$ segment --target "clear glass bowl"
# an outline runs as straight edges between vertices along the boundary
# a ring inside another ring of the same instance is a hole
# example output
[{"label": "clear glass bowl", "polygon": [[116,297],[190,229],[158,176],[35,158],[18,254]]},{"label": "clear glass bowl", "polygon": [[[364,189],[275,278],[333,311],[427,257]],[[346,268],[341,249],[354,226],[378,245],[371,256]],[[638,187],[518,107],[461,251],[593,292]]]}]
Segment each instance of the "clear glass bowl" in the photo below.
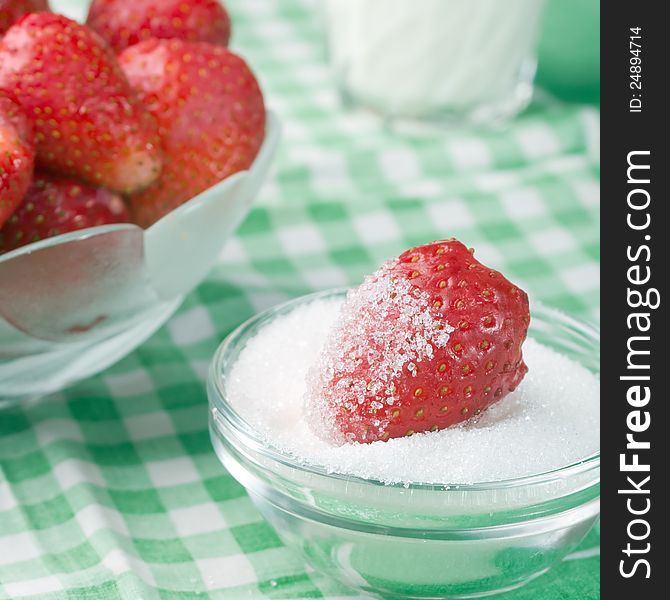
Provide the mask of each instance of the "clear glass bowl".
[{"label": "clear glass bowl", "polygon": [[186,294],[201,281],[216,262],[227,240],[247,213],[267,174],[280,138],[280,124],[274,113],[268,113],[265,142],[250,169],[233,175],[174,210],[146,230],[131,224],[112,225],[86,229],[31,244],[0,256],[0,407],[56,391],[70,383],[101,371],[130,352],[170,318]]},{"label": "clear glass bowl", "polygon": [[[217,455],[227,470],[245,487],[254,503],[286,544],[304,557],[314,568],[357,590],[401,598],[465,598],[485,596],[512,589],[545,572],[578,544],[599,517],[599,453],[560,469],[523,478],[466,485],[386,485],[380,482],[328,472],[317,466],[306,465],[268,445],[235,411],[226,398],[227,376],[245,345],[265,324],[305,302],[344,295],[344,290],[334,290],[299,298],[263,313],[244,323],[224,341],[213,359],[208,381],[211,438]],[[556,310],[536,305],[529,335],[598,372],[599,366],[599,331]]]}]

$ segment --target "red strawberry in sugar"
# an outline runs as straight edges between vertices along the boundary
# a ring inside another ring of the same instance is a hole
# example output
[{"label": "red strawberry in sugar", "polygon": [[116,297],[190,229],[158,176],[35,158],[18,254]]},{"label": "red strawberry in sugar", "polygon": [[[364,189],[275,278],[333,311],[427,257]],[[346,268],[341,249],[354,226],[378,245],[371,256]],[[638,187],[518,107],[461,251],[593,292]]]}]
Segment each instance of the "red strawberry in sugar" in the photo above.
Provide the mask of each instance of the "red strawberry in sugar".
[{"label": "red strawberry in sugar", "polygon": [[89,12],[87,24],[96,31],[118,52],[149,38],[169,39],[176,38],[188,41],[200,41],[226,46],[229,40],[231,27],[229,15],[219,0],[93,0]]},{"label": "red strawberry in sugar", "polygon": [[517,387],[527,371],[521,349],[530,320],[527,295],[498,272],[480,264],[463,244],[455,240],[436,242],[408,250],[396,259],[385,264],[359,287],[348,294],[340,319],[317,364],[309,375],[308,415],[317,433],[337,443],[348,441],[371,442],[442,429],[478,415],[489,406]]},{"label": "red strawberry in sugar", "polygon": [[130,222],[128,210],[120,196],[102,188],[94,188],[76,181],[47,174],[38,174],[19,207],[0,230],[0,253],[6,252],[27,244],[68,232],[106,224]]},{"label": "red strawberry in sugar", "polygon": [[47,13],[30,14],[11,28],[0,42],[0,87],[11,91],[35,123],[38,163],[48,169],[81,178],[91,183],[122,192],[130,192],[146,187],[156,179],[162,166],[156,123],[141,105],[120,68],[112,51],[100,37],[86,27],[59,15]]},{"label": "red strawberry in sugar", "polygon": [[166,165],[158,181],[148,189],[130,196],[131,208],[136,222],[143,227],[148,226],[170,211],[226,177],[251,165],[263,142],[265,126],[265,111],[262,93],[253,74],[242,59],[225,48],[205,43],[191,43],[180,40],[148,40],[125,50],[118,58],[130,81],[140,93],[141,99],[158,121]]},{"label": "red strawberry in sugar", "polygon": [[24,112],[14,100],[0,91],[0,228],[20,203],[29,186],[32,179],[34,163],[33,129]]},{"label": "red strawberry in sugar", "polygon": [[14,23],[18,21],[23,16],[30,13],[49,11],[48,0],[0,0],[0,37]]}]

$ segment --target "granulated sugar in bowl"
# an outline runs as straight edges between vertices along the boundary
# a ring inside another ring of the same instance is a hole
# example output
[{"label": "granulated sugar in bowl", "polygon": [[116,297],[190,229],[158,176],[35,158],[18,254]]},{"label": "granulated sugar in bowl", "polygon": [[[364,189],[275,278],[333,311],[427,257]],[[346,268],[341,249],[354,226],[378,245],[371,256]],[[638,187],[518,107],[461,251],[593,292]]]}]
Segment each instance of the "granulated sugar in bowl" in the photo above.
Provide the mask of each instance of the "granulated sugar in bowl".
[{"label": "granulated sugar in bowl", "polygon": [[401,597],[476,597],[514,588],[543,572],[575,547],[595,522],[599,513],[599,432],[598,331],[559,312],[535,305],[524,356],[530,370],[518,389],[487,410],[480,418],[445,430],[369,444],[330,445],[312,431],[304,416],[305,378],[339,312],[345,292],[338,289],[298,299],[254,317],[229,336],[213,359],[209,382],[212,442],[224,466],[245,486],[255,504],[289,547],[295,548],[315,568],[358,590]]}]

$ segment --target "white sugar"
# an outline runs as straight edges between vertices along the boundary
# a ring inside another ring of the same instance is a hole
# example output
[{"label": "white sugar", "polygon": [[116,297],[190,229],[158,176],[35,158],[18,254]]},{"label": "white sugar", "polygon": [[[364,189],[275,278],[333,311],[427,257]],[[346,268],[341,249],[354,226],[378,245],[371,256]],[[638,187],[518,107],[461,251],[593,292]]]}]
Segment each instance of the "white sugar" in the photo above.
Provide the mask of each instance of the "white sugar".
[{"label": "white sugar", "polygon": [[308,425],[303,410],[307,373],[319,355],[342,304],[341,300],[318,300],[297,308],[266,326],[249,342],[231,371],[227,386],[228,398],[236,410],[271,445],[303,463],[322,466],[329,471],[389,482],[415,482],[446,484],[485,482],[529,475],[561,467],[586,457],[599,449],[599,383],[597,377],[582,366],[531,339],[524,344],[524,355],[529,371],[518,389],[487,410],[478,421],[436,432],[368,444],[331,445],[314,435]]}]

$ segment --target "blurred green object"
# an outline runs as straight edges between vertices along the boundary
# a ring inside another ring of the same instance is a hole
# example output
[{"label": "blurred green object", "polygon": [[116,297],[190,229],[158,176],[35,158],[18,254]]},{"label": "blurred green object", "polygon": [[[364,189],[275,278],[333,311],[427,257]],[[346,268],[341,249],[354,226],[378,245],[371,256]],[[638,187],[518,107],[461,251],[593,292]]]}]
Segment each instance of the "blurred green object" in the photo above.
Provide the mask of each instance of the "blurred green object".
[{"label": "blurred green object", "polygon": [[574,102],[599,103],[600,87],[600,0],[547,0],[544,27],[540,43],[537,84],[563,100]]}]

